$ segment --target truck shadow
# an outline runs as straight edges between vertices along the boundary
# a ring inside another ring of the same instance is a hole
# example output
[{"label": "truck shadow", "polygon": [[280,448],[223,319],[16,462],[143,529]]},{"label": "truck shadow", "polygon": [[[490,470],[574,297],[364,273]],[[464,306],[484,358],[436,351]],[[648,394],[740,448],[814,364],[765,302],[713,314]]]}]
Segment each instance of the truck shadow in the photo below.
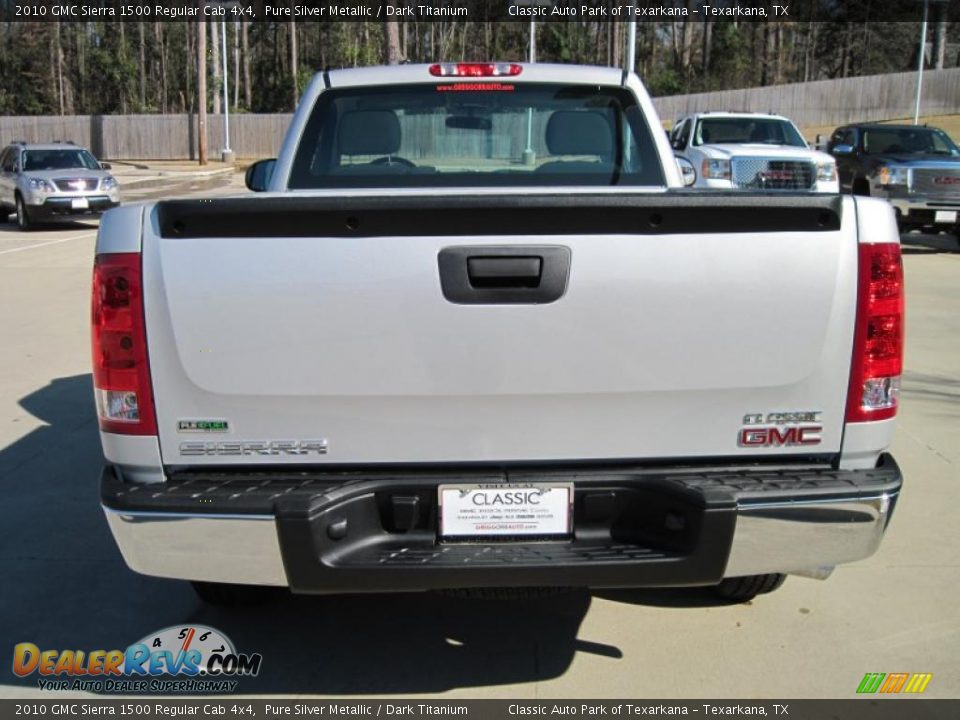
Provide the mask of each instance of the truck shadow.
[{"label": "truck shadow", "polygon": [[[429,594],[303,597],[286,594],[268,605],[227,611],[199,603],[188,583],[140,576],[128,570],[114,544],[99,506],[98,476],[102,462],[89,374],[56,379],[19,401],[22,408],[45,424],[0,450],[0,478],[5,496],[0,508],[0,557],[6,574],[0,588],[2,652],[11,652],[13,644],[30,641],[43,649],[121,649],[162,628],[191,623],[211,624],[232,639],[239,652],[263,654],[263,667],[258,677],[243,679],[237,690],[244,693],[317,694],[432,693],[454,688],[518,684],[563,676],[578,651],[619,660],[621,649],[581,637],[581,624],[594,599],[586,590],[527,600],[476,600]],[[697,591],[648,592],[609,596],[620,602],[695,608],[706,601]],[[37,675],[18,678],[8,669],[0,678],[0,685],[36,688]]]},{"label": "truck shadow", "polygon": [[948,233],[934,234],[906,233],[901,235],[902,252],[906,255],[913,255],[951,253],[960,253],[960,238]]}]

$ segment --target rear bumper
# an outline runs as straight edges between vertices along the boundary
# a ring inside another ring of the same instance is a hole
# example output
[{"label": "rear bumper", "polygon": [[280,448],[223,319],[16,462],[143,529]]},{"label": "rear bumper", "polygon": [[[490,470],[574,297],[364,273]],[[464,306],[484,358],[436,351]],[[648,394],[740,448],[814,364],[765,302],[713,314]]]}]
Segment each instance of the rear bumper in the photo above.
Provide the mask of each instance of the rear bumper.
[{"label": "rear bumper", "polygon": [[[329,473],[278,475],[177,475],[162,485],[123,484],[113,467],[105,467],[101,480],[103,505],[111,530],[129,567],[147,575],[217,582],[288,586],[295,592],[324,593],[502,586],[653,587],[715,584],[724,577],[776,572],[806,572],[868,557],[877,550],[899,494],[902,478],[893,458],[885,454],[876,470],[756,469],[729,471],[608,469],[497,473],[336,475]],[[437,543],[435,488],[441,482],[504,482],[573,481],[575,490],[573,538],[560,542]]]}]

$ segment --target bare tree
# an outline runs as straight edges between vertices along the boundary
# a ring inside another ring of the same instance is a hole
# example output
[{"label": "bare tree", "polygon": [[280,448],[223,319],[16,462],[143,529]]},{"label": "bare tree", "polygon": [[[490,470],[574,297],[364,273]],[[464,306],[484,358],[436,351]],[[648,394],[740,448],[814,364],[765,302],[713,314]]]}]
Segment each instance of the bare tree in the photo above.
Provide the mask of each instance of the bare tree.
[{"label": "bare tree", "polygon": [[[384,24],[385,50],[385,62],[389,65],[398,65],[404,60],[401,48],[399,22],[395,20],[386,20]],[[388,4],[393,5],[393,0],[388,0]]]},{"label": "bare tree", "polygon": [[935,69],[943,69],[945,61],[947,22],[947,3],[938,3],[934,3],[935,15],[933,44],[932,55],[932,67]]},{"label": "bare tree", "polygon": [[215,19],[210,19],[211,45],[212,85],[211,91],[212,95],[213,114],[221,114],[221,95],[222,79],[221,75],[220,42],[219,21]]},{"label": "bare tree", "polygon": [[55,24],[54,48],[57,85],[57,92],[59,103],[59,115],[64,115],[65,108],[64,97],[63,68],[63,56],[61,40],[61,24],[58,20]]},{"label": "bare tree", "polygon": [[208,161],[207,154],[207,95],[206,20],[196,22],[198,34],[197,40],[198,104],[198,159],[200,165],[206,165]]},{"label": "bare tree", "polygon": [[241,50],[243,58],[243,72],[244,100],[246,109],[251,111],[252,107],[251,64],[249,42],[249,23],[246,19],[241,22]]},{"label": "bare tree", "polygon": [[709,20],[705,18],[703,28],[702,57],[701,69],[704,76],[709,73],[711,61],[712,39],[713,23]]},{"label": "bare tree", "polygon": [[160,61],[160,107],[162,114],[168,111],[167,104],[168,96],[167,81],[166,58],[166,52],[163,33],[163,23],[154,23],[155,37],[157,45],[159,49]]},{"label": "bare tree", "polygon": [[291,20],[289,24],[291,70],[293,95],[292,98],[292,107],[295,111],[299,99],[298,54],[296,25],[295,21]]},{"label": "bare tree", "polygon": [[139,38],[139,52],[140,56],[139,71],[139,75],[140,85],[139,89],[140,101],[140,111],[143,112],[146,107],[146,43],[144,22],[138,22]]}]

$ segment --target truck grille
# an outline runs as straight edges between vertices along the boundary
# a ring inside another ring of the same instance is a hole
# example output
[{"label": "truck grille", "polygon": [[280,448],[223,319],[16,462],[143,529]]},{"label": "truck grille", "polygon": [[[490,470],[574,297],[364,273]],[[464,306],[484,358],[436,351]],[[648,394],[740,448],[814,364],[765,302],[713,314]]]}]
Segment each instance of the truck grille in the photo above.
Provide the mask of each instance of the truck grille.
[{"label": "truck grille", "polygon": [[960,199],[960,165],[956,169],[918,168],[911,169],[911,182],[910,189],[912,193],[925,195],[931,198],[950,199]]},{"label": "truck grille", "polygon": [[801,190],[809,190],[814,187],[816,174],[814,164],[810,162],[791,160],[782,160],[766,158],[733,158],[732,163],[732,181],[735,186],[744,189]]},{"label": "truck grille", "polygon": [[67,178],[53,181],[58,190],[65,192],[76,192],[96,190],[99,182],[97,178]]}]

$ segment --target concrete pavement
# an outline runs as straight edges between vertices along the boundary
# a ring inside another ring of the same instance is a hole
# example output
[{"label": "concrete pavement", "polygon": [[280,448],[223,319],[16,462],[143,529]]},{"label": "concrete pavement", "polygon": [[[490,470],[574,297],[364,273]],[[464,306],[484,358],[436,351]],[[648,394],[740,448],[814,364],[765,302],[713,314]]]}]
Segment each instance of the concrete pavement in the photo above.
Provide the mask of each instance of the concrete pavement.
[{"label": "concrete pavement", "polygon": [[188,182],[200,182],[230,176],[244,169],[246,165],[240,163],[229,165],[215,161],[201,167],[196,161],[112,161],[110,171],[118,180],[121,192],[151,188],[167,188],[172,184]]}]

